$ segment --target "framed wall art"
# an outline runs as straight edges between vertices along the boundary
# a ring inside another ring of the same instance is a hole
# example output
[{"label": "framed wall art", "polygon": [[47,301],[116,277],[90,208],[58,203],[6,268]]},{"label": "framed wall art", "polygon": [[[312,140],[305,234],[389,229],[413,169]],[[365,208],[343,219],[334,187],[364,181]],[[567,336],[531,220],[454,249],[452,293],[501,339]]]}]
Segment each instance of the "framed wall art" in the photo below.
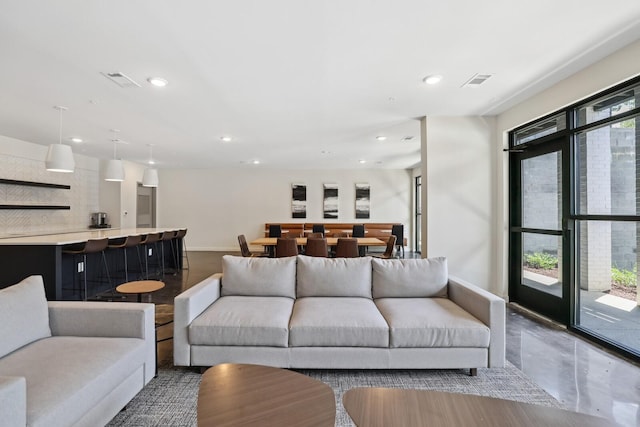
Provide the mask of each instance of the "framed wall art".
[{"label": "framed wall art", "polygon": [[355,219],[370,219],[370,185],[367,183],[355,183]]},{"label": "framed wall art", "polygon": [[307,201],[306,184],[294,183],[292,186],[291,213],[291,218],[306,218],[307,208]]},{"label": "framed wall art", "polygon": [[326,219],[338,219],[338,184],[328,184],[324,183],[323,200],[323,217]]}]

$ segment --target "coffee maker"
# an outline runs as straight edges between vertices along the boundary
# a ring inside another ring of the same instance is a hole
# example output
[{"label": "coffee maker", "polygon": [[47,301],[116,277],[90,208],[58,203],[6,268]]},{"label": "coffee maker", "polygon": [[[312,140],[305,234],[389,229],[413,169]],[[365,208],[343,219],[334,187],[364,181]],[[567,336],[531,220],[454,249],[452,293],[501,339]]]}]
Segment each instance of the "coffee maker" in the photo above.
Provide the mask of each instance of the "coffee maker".
[{"label": "coffee maker", "polygon": [[103,212],[97,212],[91,214],[91,223],[90,228],[110,228],[111,226],[108,222],[107,213]]}]

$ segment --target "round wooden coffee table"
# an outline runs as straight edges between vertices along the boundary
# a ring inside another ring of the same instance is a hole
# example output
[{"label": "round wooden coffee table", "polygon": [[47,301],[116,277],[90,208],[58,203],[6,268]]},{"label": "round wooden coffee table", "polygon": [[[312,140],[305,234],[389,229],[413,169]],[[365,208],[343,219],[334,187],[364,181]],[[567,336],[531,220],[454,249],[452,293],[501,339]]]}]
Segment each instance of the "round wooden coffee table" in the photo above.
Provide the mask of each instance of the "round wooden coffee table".
[{"label": "round wooden coffee table", "polygon": [[334,392],[328,385],[304,375],[284,369],[256,365],[240,364],[221,364],[208,369],[203,375],[199,390],[197,409],[198,427],[242,425],[271,426],[334,426],[336,411]]},{"label": "round wooden coffee table", "polygon": [[165,285],[163,282],[154,280],[144,280],[140,281],[135,281],[124,283],[116,287],[116,291],[123,294],[137,294],[138,296],[137,302],[142,302],[142,295],[156,291],[162,289]]}]

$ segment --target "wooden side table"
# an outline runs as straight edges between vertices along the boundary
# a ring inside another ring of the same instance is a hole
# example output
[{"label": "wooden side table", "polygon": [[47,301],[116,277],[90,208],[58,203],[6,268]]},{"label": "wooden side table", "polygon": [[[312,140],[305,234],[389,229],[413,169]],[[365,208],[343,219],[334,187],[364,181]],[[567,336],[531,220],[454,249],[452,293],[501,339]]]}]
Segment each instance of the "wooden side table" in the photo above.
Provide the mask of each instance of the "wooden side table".
[{"label": "wooden side table", "polygon": [[239,364],[221,364],[208,369],[203,375],[199,390],[197,410],[198,427],[221,426],[256,425],[263,427],[278,426],[322,426],[333,427],[335,423],[336,408],[333,390],[324,383],[304,375],[284,369],[257,365]]},{"label": "wooden side table", "polygon": [[142,295],[156,291],[162,289],[165,285],[163,282],[154,280],[142,280],[140,281],[134,281],[125,283],[120,285],[116,287],[116,291],[123,294],[138,294],[137,302],[142,302]]}]

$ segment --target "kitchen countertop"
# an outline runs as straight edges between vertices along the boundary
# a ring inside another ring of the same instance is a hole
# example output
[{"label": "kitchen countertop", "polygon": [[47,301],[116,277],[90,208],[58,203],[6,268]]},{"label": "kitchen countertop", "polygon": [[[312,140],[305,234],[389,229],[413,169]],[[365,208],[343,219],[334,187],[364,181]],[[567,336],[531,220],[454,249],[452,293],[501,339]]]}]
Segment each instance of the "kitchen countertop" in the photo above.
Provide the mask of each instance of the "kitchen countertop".
[{"label": "kitchen countertop", "polygon": [[132,235],[154,233],[168,231],[176,231],[185,227],[162,227],[160,228],[133,228],[115,229],[111,228],[107,229],[93,229],[86,231],[52,234],[17,237],[0,238],[0,245],[8,246],[9,245],[65,245],[79,243],[92,239],[108,238],[112,239],[123,238]]}]

